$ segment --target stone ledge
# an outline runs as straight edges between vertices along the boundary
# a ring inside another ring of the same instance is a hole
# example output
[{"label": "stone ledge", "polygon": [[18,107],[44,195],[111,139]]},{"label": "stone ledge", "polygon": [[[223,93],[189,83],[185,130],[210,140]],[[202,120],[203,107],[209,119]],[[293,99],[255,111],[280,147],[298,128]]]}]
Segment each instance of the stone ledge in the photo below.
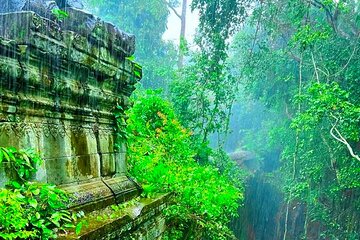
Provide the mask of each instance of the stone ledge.
[{"label": "stone ledge", "polygon": [[75,210],[82,210],[86,212],[90,212],[96,210],[102,209],[110,205],[123,203],[139,195],[140,192],[135,183],[131,181],[125,176],[122,176],[114,178],[100,179],[98,178],[88,182],[82,183],[77,185],[71,184],[59,186],[61,188],[71,195],[70,200],[71,202],[69,207]]},{"label": "stone ledge", "polygon": [[89,227],[83,229],[80,235],[76,235],[73,231],[65,235],[60,235],[60,239],[108,240],[123,239],[151,240],[160,238],[165,230],[165,219],[162,212],[168,205],[171,194],[167,194],[151,199],[142,198],[131,206],[124,208],[121,214],[109,219],[101,221],[96,220],[98,216],[101,216],[105,213],[111,211],[110,207],[99,211],[95,211],[86,216],[84,220],[89,222]]}]

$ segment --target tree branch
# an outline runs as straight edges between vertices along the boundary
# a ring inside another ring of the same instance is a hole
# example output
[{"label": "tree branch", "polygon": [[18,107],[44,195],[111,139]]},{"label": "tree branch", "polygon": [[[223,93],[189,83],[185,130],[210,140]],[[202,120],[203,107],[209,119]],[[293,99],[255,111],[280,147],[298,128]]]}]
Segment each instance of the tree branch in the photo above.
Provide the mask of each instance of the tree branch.
[{"label": "tree branch", "polygon": [[330,10],[321,2],[317,0],[315,0],[310,2],[312,5],[321,9],[324,9],[327,17],[328,21],[334,30],[336,32],[337,32],[337,28],[334,17]]},{"label": "tree branch", "polygon": [[178,18],[182,19],[182,17],[177,11],[170,3],[165,0],[164,1],[164,2],[175,14]]},{"label": "tree branch", "polygon": [[311,52],[311,56],[314,69],[316,77],[318,83],[320,83],[320,81],[318,71],[314,57],[312,50]]},{"label": "tree branch", "polygon": [[[360,161],[360,156],[354,153],[353,149],[349,143],[347,141],[342,135],[339,130],[338,130],[336,126],[337,126],[339,119],[332,115],[331,116],[336,120],[335,124],[332,124],[332,127],[330,131],[331,136],[338,141],[344,144],[347,148],[351,156],[359,161]],[[335,130],[336,134],[334,132]],[[337,137],[336,135],[337,133]]]}]

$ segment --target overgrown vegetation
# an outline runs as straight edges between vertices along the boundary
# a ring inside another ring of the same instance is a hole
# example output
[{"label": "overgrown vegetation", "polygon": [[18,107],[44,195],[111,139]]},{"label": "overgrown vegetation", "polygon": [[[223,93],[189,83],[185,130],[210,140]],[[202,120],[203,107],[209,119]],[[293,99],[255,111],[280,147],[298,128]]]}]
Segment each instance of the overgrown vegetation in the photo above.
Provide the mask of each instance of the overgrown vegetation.
[{"label": "overgrown vegetation", "polygon": [[[216,13],[226,10],[231,3],[237,9],[250,7],[250,11],[240,12],[228,11],[229,19],[238,18],[240,13],[244,18],[236,28],[241,30],[234,36],[234,40],[227,52],[230,58],[225,57],[231,66],[240,86],[244,89],[243,101],[255,101],[265,105],[267,118],[261,122],[262,130],[255,129],[249,133],[250,139],[244,147],[255,152],[266,161],[268,153],[281,152],[281,168],[273,174],[275,183],[280,186],[286,197],[285,208],[281,214],[285,219],[280,227],[284,230],[282,239],[359,239],[359,199],[360,184],[359,139],[360,135],[359,88],[359,34],[360,30],[359,19],[360,14],[358,1],[317,1],[287,0],[265,1],[195,1],[197,7],[201,8],[201,24],[203,31],[217,31],[213,23],[224,19]],[[301,211],[292,207],[304,203],[304,219],[293,217]],[[295,236],[294,231],[295,226],[302,229],[301,233]],[[232,33],[221,35],[223,40],[229,39]],[[209,5],[215,2],[219,3],[210,10]],[[213,19],[209,19],[205,14],[212,15]]]},{"label": "overgrown vegetation", "polygon": [[[173,192],[171,205],[166,211],[169,228],[167,239],[184,239],[199,238],[228,239],[234,237],[228,227],[230,218],[236,215],[237,209],[243,198],[243,184],[244,174],[222,149],[231,130],[230,121],[235,101],[250,107],[245,111],[239,111],[238,119],[250,118],[255,124],[238,133],[241,148],[253,152],[266,166],[270,155],[276,156],[278,164],[270,168],[272,173],[267,175],[270,184],[279,189],[285,196],[279,219],[280,239],[359,239],[360,225],[360,71],[360,6],[358,0],[271,0],[192,0],[191,9],[199,11],[200,21],[198,34],[195,41],[196,48],[190,49],[184,38],[179,47],[162,39],[170,11],[179,6],[181,1],[116,0],[106,1],[87,0],[95,12],[126,31],[136,34],[138,46],[136,56],[144,66],[144,87],[162,87],[165,91],[161,94],[173,103],[162,99],[157,91],[138,91],[132,98],[134,105],[127,113],[127,122],[120,105],[116,108],[118,148],[127,138],[130,172],[143,184],[145,196]],[[0,148],[0,159],[7,161],[16,173],[14,181],[1,191],[0,201],[4,201],[2,219],[8,224],[0,230],[3,238],[49,237],[71,225],[72,216],[61,210],[67,200],[65,195],[54,187],[28,182],[40,158],[31,152]],[[60,10],[52,13],[59,20],[66,18],[68,14]],[[186,59],[176,69],[177,53]],[[22,220],[5,219],[12,214]],[[45,199],[45,194],[56,197],[52,200]],[[209,149],[211,139],[216,150]],[[48,206],[44,202],[56,201]],[[251,108],[261,108],[260,112]],[[141,72],[134,72],[139,77]]]},{"label": "overgrown vegetation", "polygon": [[[142,183],[145,195],[153,195],[159,193],[173,193],[172,203],[165,213],[168,219],[169,231],[168,239],[187,239],[204,234],[213,239],[228,239],[233,236],[227,225],[231,217],[236,215],[239,204],[243,197],[239,188],[235,187],[227,177],[220,174],[219,169],[208,164],[201,166],[193,159],[196,154],[190,138],[193,133],[181,126],[175,114],[171,104],[160,97],[158,92],[150,91],[142,92],[138,91],[133,98],[134,105],[127,113],[127,131],[129,154],[130,173]],[[229,169],[223,165],[223,171],[235,171],[235,169]],[[236,179],[240,188],[242,179]]]},{"label": "overgrown vegetation", "polygon": [[[318,238],[350,239],[357,237],[359,217],[359,135],[360,107],[359,74],[359,3],[355,1],[338,1],[318,0],[314,1],[290,0],[263,1],[251,0],[229,0],[225,1],[203,0],[192,1],[192,8],[199,10],[200,16],[199,34],[196,40],[198,50],[194,53],[187,51],[189,61],[176,75],[171,84],[170,98],[182,124],[194,131],[191,137],[192,145],[205,150],[196,157],[202,163],[208,161],[207,143],[214,133],[218,135],[217,146],[222,146],[229,130],[229,118],[236,94],[240,94],[242,105],[254,103],[258,106],[264,106],[262,112],[248,111],[264,115],[263,120],[258,121],[259,126],[247,130],[241,134],[242,147],[255,153],[265,163],[269,155],[280,155],[280,168],[273,175],[273,180],[286,196],[285,209],[281,214],[285,218],[280,229],[285,230],[281,237],[307,238],[310,230],[315,231]],[[292,236],[290,230],[296,220],[291,218],[292,206],[297,203],[305,205],[305,220],[301,223],[303,230],[300,236]]]},{"label": "overgrown vegetation", "polygon": [[[76,227],[75,223],[77,216],[66,209],[68,202],[68,198],[65,192],[52,185],[34,182],[30,181],[35,173],[37,168],[41,162],[39,155],[32,150],[18,150],[14,148],[8,148],[0,147],[0,164],[4,163],[8,173],[11,175],[11,180],[5,188],[0,189],[0,239],[55,239],[58,233],[67,231]],[[76,232],[80,232],[80,228],[77,228]]]}]

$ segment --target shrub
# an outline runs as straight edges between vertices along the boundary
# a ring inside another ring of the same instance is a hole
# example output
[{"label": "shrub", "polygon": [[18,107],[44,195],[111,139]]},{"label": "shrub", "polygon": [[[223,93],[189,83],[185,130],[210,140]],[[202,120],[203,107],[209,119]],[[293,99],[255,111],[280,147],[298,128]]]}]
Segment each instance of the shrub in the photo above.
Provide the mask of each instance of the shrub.
[{"label": "shrub", "polygon": [[162,99],[156,91],[136,92],[133,98],[134,105],[127,113],[127,124],[128,152],[130,169],[130,173],[142,183],[145,195],[150,195],[173,192],[172,203],[165,212],[168,219],[169,239],[186,239],[190,234],[207,235],[215,239],[228,239],[233,236],[227,226],[230,217],[236,215],[239,203],[243,196],[239,189],[233,185],[228,178],[220,174],[218,169],[209,165],[201,166],[194,160],[195,152],[190,137],[192,133],[181,126],[170,103]]},{"label": "shrub", "polygon": [[41,161],[40,157],[32,150],[18,150],[14,148],[6,148],[0,147],[0,164],[6,161],[11,169],[15,170],[15,177],[8,183],[6,188],[0,189],[0,239],[49,239],[56,238],[58,232],[70,229],[75,228],[74,223],[76,219],[76,215],[66,210],[68,199],[65,192],[52,185],[28,181],[36,171],[36,167]]}]

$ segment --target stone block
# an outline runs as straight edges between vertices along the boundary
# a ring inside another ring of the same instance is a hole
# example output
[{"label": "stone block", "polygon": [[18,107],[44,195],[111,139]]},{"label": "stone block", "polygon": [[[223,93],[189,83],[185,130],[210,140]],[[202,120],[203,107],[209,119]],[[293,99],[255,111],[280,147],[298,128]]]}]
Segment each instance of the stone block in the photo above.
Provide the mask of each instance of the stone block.
[{"label": "stone block", "polygon": [[[150,240],[161,239],[162,236],[166,228],[166,223],[165,218],[160,209],[165,208],[168,204],[170,195],[164,195],[156,198],[146,199],[140,199],[132,205],[124,209],[123,213],[118,216],[99,222],[91,220],[91,223],[89,227],[84,229],[79,236],[78,236],[73,233],[66,235],[60,236],[60,239],[75,239],[98,240],[119,240],[117,239],[126,240]],[[101,212],[94,212],[89,217],[97,216],[101,214]],[[133,212],[137,212],[134,216]]]},{"label": "stone block", "polygon": [[[124,201],[139,193],[132,182],[126,178],[126,148],[122,147],[118,154],[115,150],[115,118],[112,111],[119,102],[127,109],[129,102],[125,101],[134,88],[133,86],[140,78],[134,74],[134,69],[139,66],[125,58],[134,52],[134,36],[121,31],[114,26],[90,14],[74,8],[67,8],[70,17],[61,22],[52,20],[32,12],[21,12],[0,14],[0,86],[0,146],[13,146],[17,148],[33,148],[40,152],[44,162],[35,177],[39,181],[62,185],[82,193],[82,206],[94,206],[91,201],[99,202],[100,194],[92,198],[94,191],[87,187],[89,183],[97,183],[90,185],[109,191],[106,196],[114,201]],[[1,169],[0,184],[8,179]]]}]

